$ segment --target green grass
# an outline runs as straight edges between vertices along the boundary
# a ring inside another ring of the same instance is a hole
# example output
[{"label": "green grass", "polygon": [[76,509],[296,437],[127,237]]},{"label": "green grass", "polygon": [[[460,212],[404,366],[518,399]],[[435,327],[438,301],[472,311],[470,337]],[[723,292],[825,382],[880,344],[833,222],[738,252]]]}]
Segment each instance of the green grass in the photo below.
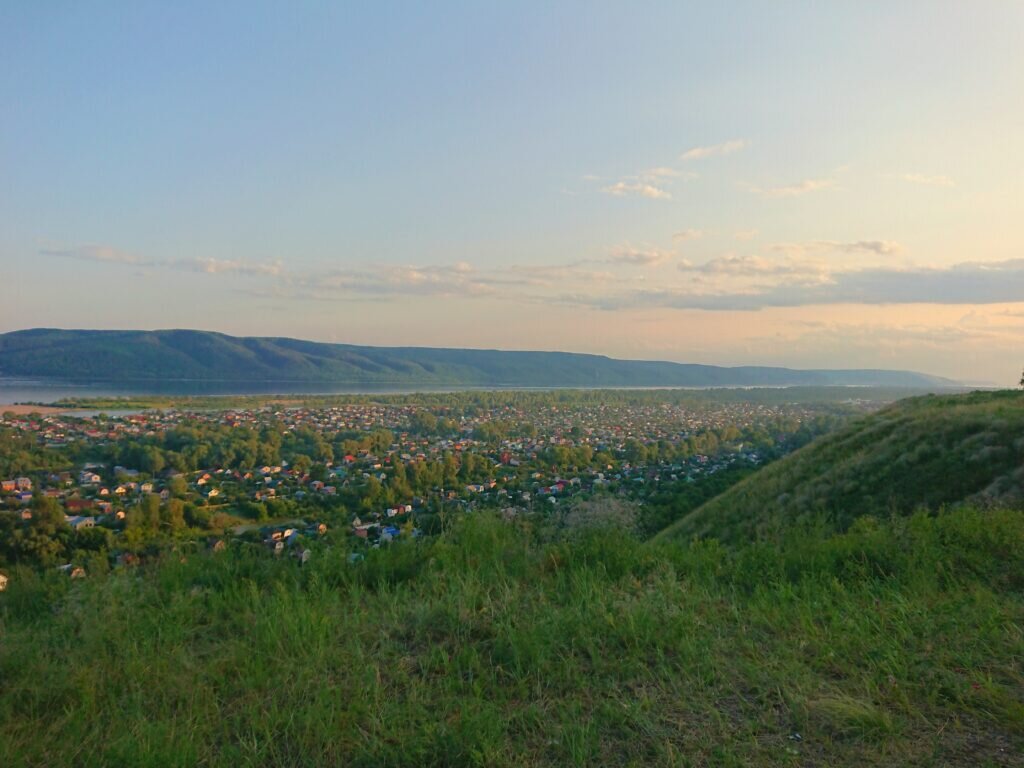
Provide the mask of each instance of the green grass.
[{"label": "green grass", "polygon": [[394,545],[352,565],[342,549],[320,550],[306,568],[255,549],[171,556],[146,568],[75,582],[19,571],[0,600],[0,765],[248,766],[655,765],[1020,765],[1024,747],[1024,517],[1020,512],[964,509],[940,515],[856,523],[847,534],[729,548],[713,543],[646,545],[610,532],[567,542],[541,542],[529,531],[480,515],[429,541]]},{"label": "green grass", "polygon": [[744,541],[754,537],[788,536],[794,526],[804,526],[824,520],[831,529],[843,530],[859,515],[909,514],[918,508],[932,508],[959,503],[1021,503],[1024,493],[1024,391],[1002,391],[950,396],[929,396],[903,400],[821,438],[758,472],[674,523],[659,535],[664,538],[714,537],[724,541]]}]

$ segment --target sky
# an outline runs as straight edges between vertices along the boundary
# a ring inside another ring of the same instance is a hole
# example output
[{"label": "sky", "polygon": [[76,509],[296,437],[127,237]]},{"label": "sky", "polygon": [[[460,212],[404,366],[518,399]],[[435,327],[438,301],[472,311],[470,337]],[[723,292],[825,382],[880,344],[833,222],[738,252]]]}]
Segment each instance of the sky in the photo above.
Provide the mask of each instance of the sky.
[{"label": "sky", "polygon": [[1024,6],[1015,0],[976,2],[483,2],[263,3],[37,2],[10,0],[0,3],[0,332],[26,328],[189,328],[362,344],[580,351],[634,359],[825,368],[911,368],[974,383],[1016,384],[1024,361]]}]

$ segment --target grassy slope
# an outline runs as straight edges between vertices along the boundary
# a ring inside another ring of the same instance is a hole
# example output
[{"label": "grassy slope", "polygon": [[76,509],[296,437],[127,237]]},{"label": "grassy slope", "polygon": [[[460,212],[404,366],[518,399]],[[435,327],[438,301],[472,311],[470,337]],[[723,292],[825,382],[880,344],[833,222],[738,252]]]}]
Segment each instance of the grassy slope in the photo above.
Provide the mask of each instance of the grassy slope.
[{"label": "grassy slope", "polygon": [[663,531],[661,538],[707,536],[733,541],[788,533],[795,524],[815,522],[827,515],[841,529],[859,515],[905,514],[920,506],[934,508],[971,499],[1019,502],[1024,491],[1024,393],[1008,391],[941,397],[922,397],[899,402],[820,439],[741,482]]},{"label": "grassy slope", "polygon": [[536,544],[516,528],[488,518],[470,519],[437,540],[396,545],[352,566],[341,549],[321,552],[305,568],[258,553],[193,554],[145,569],[75,582],[19,573],[0,603],[0,765],[347,765],[351,766],[774,765],[1019,765],[1024,743],[1024,597],[1024,520],[1020,513],[961,510],[938,518],[917,517],[880,525],[863,522],[844,536],[726,550],[717,545],[639,544],[623,537],[599,536],[569,544]]},{"label": "grassy slope", "polygon": [[551,352],[518,352],[425,348],[390,348],[318,343],[284,338],[242,338],[201,331],[103,331],[36,329],[0,334],[0,372],[7,376],[95,379],[312,382],[385,383],[436,385],[589,386],[689,386],[805,384],[810,385],[855,384],[926,387],[945,386],[953,382],[918,374],[896,371],[796,371],[780,368],[730,368],[651,361],[620,361],[600,356]]}]

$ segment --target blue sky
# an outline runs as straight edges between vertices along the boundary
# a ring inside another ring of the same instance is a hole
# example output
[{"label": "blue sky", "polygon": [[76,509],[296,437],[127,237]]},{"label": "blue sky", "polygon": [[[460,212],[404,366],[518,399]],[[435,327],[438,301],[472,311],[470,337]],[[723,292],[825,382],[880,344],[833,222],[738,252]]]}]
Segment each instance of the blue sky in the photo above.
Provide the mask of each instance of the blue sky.
[{"label": "blue sky", "polygon": [[8,280],[0,331],[26,327],[186,327],[364,343],[579,350],[624,357],[824,367],[910,367],[970,380],[1016,381],[1024,332],[1024,205],[1024,5],[1017,3],[542,3],[204,4],[14,2],[0,5],[0,259]]}]

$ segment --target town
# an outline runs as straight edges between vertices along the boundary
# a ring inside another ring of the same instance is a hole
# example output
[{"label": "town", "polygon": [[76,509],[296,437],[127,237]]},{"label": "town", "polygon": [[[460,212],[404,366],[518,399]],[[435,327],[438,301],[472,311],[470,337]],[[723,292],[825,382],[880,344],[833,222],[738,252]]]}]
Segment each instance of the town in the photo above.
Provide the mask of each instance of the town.
[{"label": "town", "polygon": [[0,493],[0,557],[10,564],[30,563],[63,568],[72,576],[137,562],[165,546],[205,545],[218,550],[236,542],[263,546],[276,555],[287,552],[304,562],[315,543],[345,541],[347,546],[371,546],[437,532],[446,515],[491,509],[505,516],[550,515],[581,499],[607,494],[653,510],[674,503],[677,514],[682,493],[700,501],[702,486],[718,491],[760,465],[800,445],[869,405],[774,403],[731,398],[697,400],[638,392],[608,396],[526,393],[479,395],[455,394],[416,398],[341,399],[337,404],[300,401],[219,408],[146,410],[117,414],[61,412],[5,413],[0,420]]}]

